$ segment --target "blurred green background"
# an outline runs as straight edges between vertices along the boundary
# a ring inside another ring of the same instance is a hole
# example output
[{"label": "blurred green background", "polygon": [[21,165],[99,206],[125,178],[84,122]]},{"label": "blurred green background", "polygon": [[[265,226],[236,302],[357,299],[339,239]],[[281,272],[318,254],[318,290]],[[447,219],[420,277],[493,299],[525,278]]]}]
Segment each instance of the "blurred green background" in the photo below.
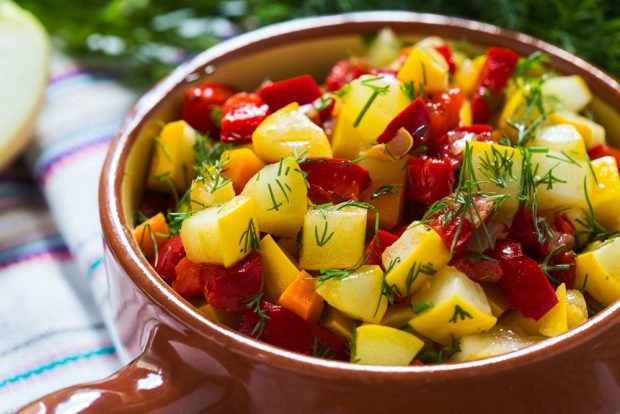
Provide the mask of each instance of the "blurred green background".
[{"label": "blurred green background", "polygon": [[224,1],[194,0],[17,0],[19,4],[35,13],[47,27],[57,45],[84,62],[118,68],[126,81],[139,86],[150,84],[170,71],[179,61],[212,45],[220,39],[268,24],[292,18],[362,10],[408,10],[458,16],[488,22],[507,28],[528,33],[556,44],[602,67],[616,77],[620,77],[620,0],[468,0],[464,1],[444,0],[315,0],[293,1],[235,0]]}]

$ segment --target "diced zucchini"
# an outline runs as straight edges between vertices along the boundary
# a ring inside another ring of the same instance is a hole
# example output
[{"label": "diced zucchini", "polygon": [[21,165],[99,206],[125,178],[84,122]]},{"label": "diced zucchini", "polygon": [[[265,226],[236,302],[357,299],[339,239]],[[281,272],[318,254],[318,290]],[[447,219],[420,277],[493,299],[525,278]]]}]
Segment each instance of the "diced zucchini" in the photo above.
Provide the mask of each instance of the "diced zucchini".
[{"label": "diced zucchini", "polygon": [[558,298],[558,303],[538,321],[539,327],[539,332],[546,337],[551,337],[559,335],[567,331],[568,330],[567,317],[567,295],[566,286],[563,282],[556,290],[556,295]]},{"label": "diced zucchini", "polygon": [[562,109],[577,112],[581,111],[592,99],[592,95],[585,81],[578,75],[564,76],[554,77],[547,80],[542,84],[542,93],[549,106],[557,110]]},{"label": "diced zucchini", "polygon": [[356,327],[356,323],[354,319],[347,316],[333,307],[326,304],[323,317],[319,324],[336,335],[348,341],[352,340],[352,333]]},{"label": "diced zucchini", "polygon": [[605,144],[605,130],[603,126],[587,118],[570,111],[560,111],[549,114],[548,118],[551,124],[555,125],[562,124],[569,124],[574,126],[583,138],[587,149],[589,149],[601,144]]},{"label": "diced zucchini", "polygon": [[427,48],[413,47],[398,73],[397,76],[403,83],[413,82],[414,86],[423,85],[425,91],[444,91],[448,88],[449,72],[447,63],[441,54],[432,48]]},{"label": "diced zucchini", "polygon": [[460,351],[452,356],[451,361],[458,362],[477,360],[499,355],[518,350],[536,343],[541,339],[534,337],[528,337],[523,335],[517,331],[497,326],[492,329],[488,332],[464,336],[460,340]]},{"label": "diced zucchini", "polygon": [[281,294],[298,275],[299,271],[296,267],[273,239],[271,235],[267,234],[260,242],[260,251],[264,273],[265,282],[264,291],[266,300],[272,303],[276,303]]},{"label": "diced zucchini", "polygon": [[486,55],[481,55],[473,59],[465,59],[461,65],[457,69],[454,80],[456,86],[460,88],[466,96],[470,96],[472,93],[475,86],[481,70],[486,60]]},{"label": "diced zucchini", "polygon": [[471,150],[473,170],[482,192],[500,195],[504,194],[511,195],[500,206],[496,214],[496,219],[510,225],[519,205],[518,197],[520,189],[523,161],[523,155],[519,150],[503,145],[477,141],[471,141],[468,145]]},{"label": "diced zucchini", "polygon": [[256,202],[256,213],[259,225],[262,231],[285,237],[295,237],[302,226],[307,209],[307,189],[304,175],[296,161],[291,157],[281,159],[278,163],[267,165],[249,180],[241,194],[254,198]]},{"label": "diced zucchini", "polygon": [[318,283],[316,290],[325,300],[328,304],[348,316],[357,319],[369,322],[377,323],[381,320],[387,309],[387,299],[382,293],[383,273],[380,267],[375,265],[370,266],[366,265],[361,267],[346,277],[341,279],[335,278]]},{"label": "diced zucchini", "polygon": [[189,126],[186,122],[181,120],[166,124],[162,129],[159,137],[155,138],[155,144],[149,173],[146,186],[150,189],[168,193],[175,191],[181,195],[188,188],[195,176],[195,172],[193,166],[195,162],[195,156],[193,147],[196,141],[196,131]]},{"label": "diced zucchini", "polygon": [[589,189],[590,191],[590,198],[597,223],[598,222],[610,231],[620,231],[620,177],[616,159],[611,156],[605,156],[591,161],[591,166],[596,178]]},{"label": "diced zucchini", "polygon": [[326,135],[322,128],[313,123],[299,107],[298,103],[293,102],[271,114],[261,122],[252,135],[252,140],[255,152],[265,162],[277,162],[282,158],[297,154],[305,154],[310,157],[332,157],[332,150]]},{"label": "diced zucchini", "polygon": [[596,300],[604,305],[608,305],[612,303],[620,297],[620,262],[618,259],[620,256],[620,237],[616,237],[591,247],[592,248],[576,256],[576,269],[575,287],[581,290],[585,290]]},{"label": "diced zucchini", "polygon": [[318,270],[322,268],[337,268],[341,269],[352,267],[361,262],[364,254],[367,214],[367,209],[351,206],[344,207],[337,205],[328,207],[309,209],[304,218],[299,262],[301,269]]},{"label": "diced zucchini", "polygon": [[193,181],[190,193],[190,203],[192,211],[200,210],[212,205],[226,202],[232,199],[235,195],[232,181],[221,178],[217,183],[207,178],[200,178]]},{"label": "diced zucchini", "polygon": [[412,305],[417,306],[429,302],[433,306],[414,316],[409,323],[413,329],[439,343],[446,345],[450,343],[452,335],[458,338],[467,335],[483,332],[492,328],[498,320],[491,314],[491,309],[484,292],[481,286],[453,267],[447,266],[439,270],[426,285],[412,295]]},{"label": "diced zucchini", "polygon": [[528,146],[539,147],[545,147],[552,151],[561,153],[564,152],[569,157],[581,161],[586,161],[586,150],[584,140],[574,126],[569,124],[561,124],[553,126],[549,126],[541,128],[537,136],[528,143]]},{"label": "diced zucchini", "polygon": [[226,267],[230,267],[250,253],[253,249],[259,245],[259,230],[255,212],[254,201],[250,198],[243,196],[237,196],[223,205],[215,205],[195,213],[190,216],[183,221],[180,232],[183,244],[188,258],[195,263],[206,263],[222,265]]},{"label": "diced zucchini", "polygon": [[585,299],[583,295],[579,290],[575,289],[569,289],[566,296],[567,306],[567,320],[568,328],[571,329],[579,325],[587,320],[588,316],[587,305]]},{"label": "diced zucchini", "polygon": [[386,67],[395,60],[398,59],[402,46],[402,42],[394,32],[389,28],[383,28],[378,33],[376,37],[367,50],[368,61],[375,67]]},{"label": "diced zucchini", "polygon": [[399,80],[391,75],[384,74],[379,76],[365,75],[351,82],[346,93],[342,99],[342,104],[332,137],[332,145],[334,156],[351,159],[356,158],[360,151],[366,150],[376,143],[377,138],[393,118],[401,112],[410,102],[409,97],[401,90]]},{"label": "diced zucchini", "polygon": [[406,156],[400,159],[394,159],[385,149],[385,144],[376,145],[360,154],[364,157],[357,163],[369,172],[372,182],[398,183],[406,179],[407,169],[407,162],[410,157]]},{"label": "diced zucchini", "polygon": [[357,328],[354,347],[351,357],[351,361],[361,364],[374,365],[405,366],[410,364],[413,359],[423,347],[424,343],[414,335],[410,333],[390,327],[378,325],[364,325]]},{"label": "diced zucchini", "polygon": [[450,256],[448,249],[439,235],[429,227],[418,222],[413,222],[394,244],[386,248],[382,255],[382,262],[386,271],[386,283],[401,296],[407,296],[421,287],[437,270],[448,263]]}]

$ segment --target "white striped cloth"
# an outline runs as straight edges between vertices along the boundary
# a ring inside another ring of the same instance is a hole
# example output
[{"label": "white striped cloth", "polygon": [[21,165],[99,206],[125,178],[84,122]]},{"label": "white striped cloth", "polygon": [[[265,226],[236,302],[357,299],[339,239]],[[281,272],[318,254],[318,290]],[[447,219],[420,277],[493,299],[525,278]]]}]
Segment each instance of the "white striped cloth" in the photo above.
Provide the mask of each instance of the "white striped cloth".
[{"label": "white striped cloth", "polygon": [[46,94],[46,103],[38,121],[35,140],[24,159],[0,174],[0,414],[11,413],[21,406],[47,393],[74,384],[106,377],[119,368],[121,364],[100,315],[98,304],[105,295],[106,286],[101,257],[102,243],[97,201],[98,179],[108,144],[136,97],[134,93],[121,87],[112,74],[84,71],[62,56],[55,56],[51,78]]}]

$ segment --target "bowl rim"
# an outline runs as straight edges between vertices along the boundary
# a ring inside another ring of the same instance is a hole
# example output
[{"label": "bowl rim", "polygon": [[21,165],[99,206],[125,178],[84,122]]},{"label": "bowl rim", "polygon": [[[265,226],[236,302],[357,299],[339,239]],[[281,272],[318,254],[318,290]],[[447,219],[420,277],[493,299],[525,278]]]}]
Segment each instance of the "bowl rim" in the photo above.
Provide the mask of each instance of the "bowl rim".
[{"label": "bowl rim", "polygon": [[253,360],[259,360],[286,370],[315,376],[360,381],[396,381],[423,382],[468,377],[472,375],[493,374],[537,362],[553,354],[561,354],[612,328],[620,322],[620,301],[614,303],[583,324],[561,335],[510,353],[475,361],[434,365],[401,367],[360,365],[321,359],[292,352],[255,340],[207,318],[170,288],[156,273],[140,252],[126,224],[122,204],[122,172],[131,148],[150,113],[156,110],[169,95],[181,87],[189,77],[207,72],[220,62],[232,60],[237,57],[293,42],[314,38],[375,32],[383,26],[395,27],[397,32],[426,35],[433,34],[448,27],[454,29],[454,35],[443,35],[448,38],[465,37],[474,44],[510,47],[518,53],[535,48],[549,54],[553,64],[559,71],[577,73],[586,79],[594,94],[608,103],[620,104],[620,88],[615,80],[600,69],[560,48],[528,35],[503,29],[493,25],[460,18],[410,12],[381,11],[377,12],[361,12],[297,19],[265,27],[224,41],[182,64],[140,98],[126,117],[113,140],[105,160],[100,180],[99,203],[104,238],[110,251],[141,292],[173,318],[208,340],[215,341],[237,355]]}]

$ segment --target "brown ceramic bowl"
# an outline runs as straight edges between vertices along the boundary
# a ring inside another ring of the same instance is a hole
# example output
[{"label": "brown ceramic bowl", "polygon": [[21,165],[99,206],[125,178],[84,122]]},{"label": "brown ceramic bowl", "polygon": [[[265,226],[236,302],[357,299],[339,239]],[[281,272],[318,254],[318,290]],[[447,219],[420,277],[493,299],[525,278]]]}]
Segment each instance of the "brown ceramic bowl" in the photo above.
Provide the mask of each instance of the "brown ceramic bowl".
[{"label": "brown ceramic bowl", "polygon": [[619,123],[620,91],[618,84],[601,70],[561,49],[531,37],[477,22],[440,16],[398,12],[371,12],[305,19],[272,26],[226,41],[181,66],[144,96],[131,111],[113,142],[101,177],[100,204],[106,249],[105,256],[109,287],[107,315],[120,355],[131,363],[106,380],[62,390],[26,407],[28,412],[60,412],[69,407],[89,407],[92,411],[123,412],[239,412],[300,413],[333,412],[378,413],[410,409],[419,412],[616,412],[620,410],[620,302],[613,305],[574,330],[516,352],[479,361],[436,366],[386,367],[366,366],[323,360],[288,352],[254,340],[209,320],[165,284],[142,256],[131,235],[134,210],[140,198],[154,133],[160,122],[178,118],[182,94],[190,82],[207,79],[229,83],[241,89],[253,89],[266,78],[279,79],[310,72],[321,80],[336,60],[362,47],[361,35],[374,33],[387,25],[407,39],[435,34],[453,40],[465,39],[477,45],[507,47],[525,56],[539,49],[550,55],[558,71],[583,76],[596,96],[593,107],[614,143],[620,143],[620,128],[610,128]]}]

